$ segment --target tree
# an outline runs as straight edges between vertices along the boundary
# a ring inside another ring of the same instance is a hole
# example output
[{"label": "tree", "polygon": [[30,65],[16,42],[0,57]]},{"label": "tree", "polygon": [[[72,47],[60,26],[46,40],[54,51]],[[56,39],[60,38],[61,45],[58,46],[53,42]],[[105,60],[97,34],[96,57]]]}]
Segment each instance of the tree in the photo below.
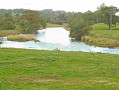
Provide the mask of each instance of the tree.
[{"label": "tree", "polygon": [[105,6],[105,4],[102,4],[99,9],[101,12],[102,17],[101,15],[102,19],[102,21],[109,26],[109,30],[111,30],[111,26],[114,25],[116,26],[116,24],[118,21],[119,20],[114,18],[117,18],[115,14],[119,11],[118,10],[117,7],[111,6],[107,7],[109,6]]},{"label": "tree", "polygon": [[7,13],[6,12],[1,20],[1,29],[4,30],[11,30],[15,29],[15,24],[13,20],[13,17],[11,12]]},{"label": "tree", "polygon": [[[21,17],[20,24],[22,28],[24,33],[36,33],[37,30],[41,28],[41,18],[38,12],[30,10],[25,10],[22,15]],[[44,27],[44,26],[43,25],[43,27]]]},{"label": "tree", "polygon": [[41,24],[42,28],[46,28],[47,24],[46,23],[46,18],[43,16],[41,16]]},{"label": "tree", "polygon": [[15,24],[19,24],[20,18],[21,18],[20,14],[16,14],[15,16],[14,14],[14,20]]},{"label": "tree", "polygon": [[87,16],[87,13],[83,14],[84,13],[79,13],[75,14],[73,18],[69,21],[70,33],[70,37],[80,40],[81,40],[81,37],[89,34],[91,29],[92,29],[90,25],[92,25],[92,20],[91,19],[92,17],[91,16]]}]

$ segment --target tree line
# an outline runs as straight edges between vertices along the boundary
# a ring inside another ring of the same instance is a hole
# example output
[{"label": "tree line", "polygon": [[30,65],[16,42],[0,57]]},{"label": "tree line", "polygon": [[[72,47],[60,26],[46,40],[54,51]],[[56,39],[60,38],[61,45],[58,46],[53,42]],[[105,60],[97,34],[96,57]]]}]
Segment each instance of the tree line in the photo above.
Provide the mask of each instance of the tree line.
[{"label": "tree line", "polygon": [[119,20],[119,16],[116,16],[116,14],[119,10],[117,7],[113,6],[105,6],[105,4],[101,4],[100,7],[98,7],[96,11],[92,12],[93,11],[88,11],[84,13],[80,13],[80,12],[75,14],[69,21],[68,23],[70,28],[70,35],[71,37],[76,39],[81,40],[82,35],[83,36],[87,36],[86,35],[90,34],[90,33],[92,29],[92,25],[96,24],[97,23],[104,23],[108,25],[110,30],[111,30],[111,27],[116,27],[117,23],[118,25]]},{"label": "tree line", "polygon": [[22,14],[18,14],[14,15],[10,12],[0,13],[0,30],[15,30],[16,28],[22,30],[22,33],[35,33],[38,29],[45,28],[46,28],[46,22],[45,18],[40,15],[37,11],[28,10],[24,10]]},{"label": "tree line", "polygon": [[[72,17],[74,17],[72,16],[76,13],[74,12],[68,12],[60,10],[56,11],[54,11],[51,9],[46,9],[42,10],[35,10],[33,11],[37,11],[41,16],[45,18],[47,23],[58,24],[62,25],[64,23],[68,23],[68,20]],[[13,16],[14,15],[18,14],[22,15],[22,14],[25,10],[29,10],[27,9],[0,9],[1,14],[2,13],[6,13],[11,12]]]}]

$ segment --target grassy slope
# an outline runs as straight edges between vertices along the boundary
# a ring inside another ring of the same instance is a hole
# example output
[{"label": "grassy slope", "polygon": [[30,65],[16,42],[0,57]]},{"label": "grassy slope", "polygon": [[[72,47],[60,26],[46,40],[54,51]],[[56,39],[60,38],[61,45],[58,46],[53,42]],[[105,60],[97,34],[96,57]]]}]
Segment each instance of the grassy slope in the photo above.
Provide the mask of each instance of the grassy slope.
[{"label": "grassy slope", "polygon": [[0,49],[0,81],[2,81],[2,90],[8,90],[6,89],[15,90],[27,90],[25,89],[32,90],[119,90],[119,55],[113,55],[97,53],[98,54],[93,53],[73,52],[50,51],[27,50],[21,49]]},{"label": "grassy slope", "polygon": [[111,47],[112,48],[119,47],[119,25],[117,25],[116,29],[114,26],[112,29],[110,34],[110,30],[108,30],[108,26],[106,24],[100,23],[95,25],[94,24],[93,29],[91,33],[89,36],[82,37],[82,41],[87,42],[85,43],[98,46],[105,47]]},{"label": "grassy slope", "polygon": [[47,23],[47,27],[63,27],[67,26],[67,24],[59,25],[60,24],[55,24]]}]

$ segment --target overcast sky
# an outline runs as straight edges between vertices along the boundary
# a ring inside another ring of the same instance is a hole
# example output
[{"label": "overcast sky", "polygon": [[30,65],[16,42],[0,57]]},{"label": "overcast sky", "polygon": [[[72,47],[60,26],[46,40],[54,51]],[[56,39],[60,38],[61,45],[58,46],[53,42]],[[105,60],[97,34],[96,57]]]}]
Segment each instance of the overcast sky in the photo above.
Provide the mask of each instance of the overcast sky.
[{"label": "overcast sky", "polygon": [[108,6],[112,5],[115,6],[119,8],[119,0],[0,0],[0,9],[2,8],[7,9],[22,8],[26,9],[39,10],[47,9],[60,10],[71,11],[80,12],[84,12],[88,10],[95,11],[99,5],[100,6],[102,3],[106,3],[104,4]]}]

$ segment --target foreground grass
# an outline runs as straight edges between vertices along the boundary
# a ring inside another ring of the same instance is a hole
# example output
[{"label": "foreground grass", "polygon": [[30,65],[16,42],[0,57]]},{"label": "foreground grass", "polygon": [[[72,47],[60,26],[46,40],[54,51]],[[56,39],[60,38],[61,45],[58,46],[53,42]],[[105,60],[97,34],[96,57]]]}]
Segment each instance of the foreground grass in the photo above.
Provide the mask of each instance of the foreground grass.
[{"label": "foreground grass", "polygon": [[96,53],[98,54],[93,53],[73,52],[50,51],[27,50],[21,49],[7,49],[1,48],[0,51],[0,78],[2,89],[3,90],[27,90],[25,89],[32,90],[119,90],[119,55],[115,55]]},{"label": "foreground grass", "polygon": [[87,42],[85,43],[98,46],[107,47],[111,47],[112,48],[119,47],[119,26],[118,24],[116,28],[114,27],[112,28],[111,33],[109,29],[108,31],[108,26],[106,24],[100,23],[95,25],[93,27],[92,33],[88,36],[82,37],[82,41]]},{"label": "foreground grass", "polygon": [[67,23],[66,25],[66,23],[62,25],[56,24],[47,23],[47,27],[64,27],[68,25]]}]

